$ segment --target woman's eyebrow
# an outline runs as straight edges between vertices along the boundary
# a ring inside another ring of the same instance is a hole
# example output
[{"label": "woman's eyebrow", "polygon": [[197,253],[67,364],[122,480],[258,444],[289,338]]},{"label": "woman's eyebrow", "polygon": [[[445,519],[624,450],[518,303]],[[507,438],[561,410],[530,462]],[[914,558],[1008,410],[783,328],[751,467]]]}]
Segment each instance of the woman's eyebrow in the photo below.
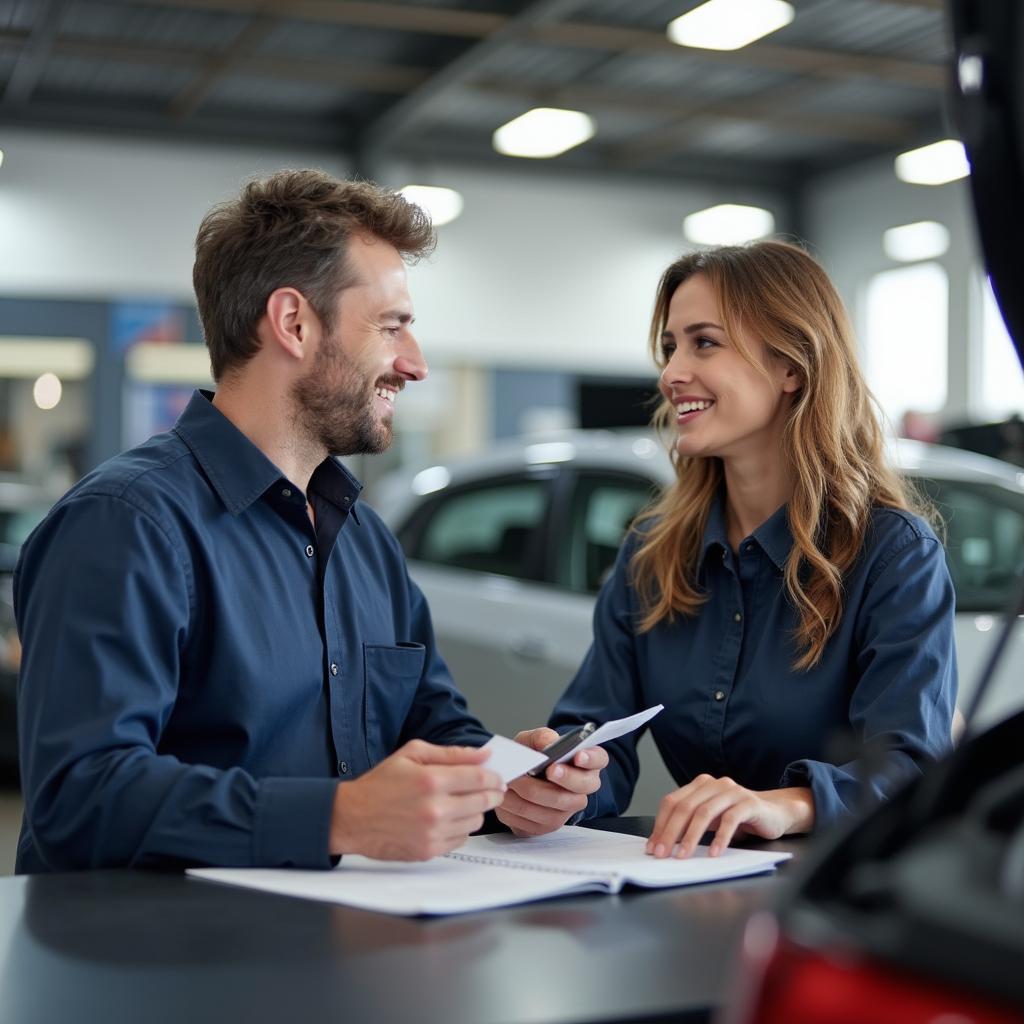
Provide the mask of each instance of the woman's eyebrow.
[{"label": "woman's eyebrow", "polygon": [[711,328],[721,331],[725,329],[721,325],[711,322],[697,322],[699,323],[692,324],[684,328],[684,333],[690,334]]}]

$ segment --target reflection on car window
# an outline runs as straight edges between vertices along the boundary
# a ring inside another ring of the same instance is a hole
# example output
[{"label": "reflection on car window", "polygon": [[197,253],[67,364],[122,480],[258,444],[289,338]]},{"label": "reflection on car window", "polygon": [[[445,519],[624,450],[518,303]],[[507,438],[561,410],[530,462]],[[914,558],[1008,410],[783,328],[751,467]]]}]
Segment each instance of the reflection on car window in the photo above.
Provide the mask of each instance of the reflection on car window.
[{"label": "reflection on car window", "polygon": [[957,610],[963,612],[1002,612],[1008,602],[1015,571],[1024,561],[1024,497],[992,484],[919,478],[916,483],[936,505],[944,523],[947,560],[956,591]]},{"label": "reflection on car window", "polygon": [[556,581],[575,591],[596,593],[611,569],[626,531],[639,511],[650,502],[656,486],[645,478],[625,474],[588,473],[580,475],[574,492],[570,514],[570,532],[566,543],[560,547]]},{"label": "reflection on car window", "polygon": [[522,578],[533,578],[530,569],[531,542],[543,519],[547,498],[547,481],[540,479],[524,479],[491,484],[446,495],[437,505],[415,544],[410,557],[435,564]]}]

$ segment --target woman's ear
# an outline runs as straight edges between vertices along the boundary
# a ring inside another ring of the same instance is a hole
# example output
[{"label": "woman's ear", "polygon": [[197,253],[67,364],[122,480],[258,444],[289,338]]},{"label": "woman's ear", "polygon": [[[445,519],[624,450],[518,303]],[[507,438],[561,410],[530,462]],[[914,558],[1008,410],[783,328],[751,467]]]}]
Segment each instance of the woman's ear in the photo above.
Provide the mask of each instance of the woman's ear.
[{"label": "woman's ear", "polygon": [[781,381],[782,389],[783,393],[795,393],[802,389],[803,383],[802,375],[798,369],[792,364],[787,361],[783,361],[783,375]]}]

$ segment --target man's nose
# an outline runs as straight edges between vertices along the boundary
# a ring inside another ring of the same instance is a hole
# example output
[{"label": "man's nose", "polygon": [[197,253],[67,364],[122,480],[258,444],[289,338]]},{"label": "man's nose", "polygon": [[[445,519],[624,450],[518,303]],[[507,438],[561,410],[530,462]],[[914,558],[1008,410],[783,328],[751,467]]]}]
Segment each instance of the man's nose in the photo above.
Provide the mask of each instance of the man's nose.
[{"label": "man's nose", "polygon": [[417,340],[409,329],[404,334],[403,342],[394,364],[395,371],[408,380],[420,381],[425,379],[428,374],[428,367]]}]

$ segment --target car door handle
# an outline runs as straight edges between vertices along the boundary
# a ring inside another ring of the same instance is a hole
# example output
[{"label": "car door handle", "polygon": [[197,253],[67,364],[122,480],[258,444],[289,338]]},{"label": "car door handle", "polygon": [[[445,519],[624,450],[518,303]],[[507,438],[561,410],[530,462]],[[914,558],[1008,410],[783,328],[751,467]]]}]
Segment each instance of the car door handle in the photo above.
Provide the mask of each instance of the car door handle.
[{"label": "car door handle", "polygon": [[548,660],[551,655],[553,647],[549,642],[539,636],[523,635],[512,638],[507,642],[506,649],[513,657],[525,661],[536,662]]}]

